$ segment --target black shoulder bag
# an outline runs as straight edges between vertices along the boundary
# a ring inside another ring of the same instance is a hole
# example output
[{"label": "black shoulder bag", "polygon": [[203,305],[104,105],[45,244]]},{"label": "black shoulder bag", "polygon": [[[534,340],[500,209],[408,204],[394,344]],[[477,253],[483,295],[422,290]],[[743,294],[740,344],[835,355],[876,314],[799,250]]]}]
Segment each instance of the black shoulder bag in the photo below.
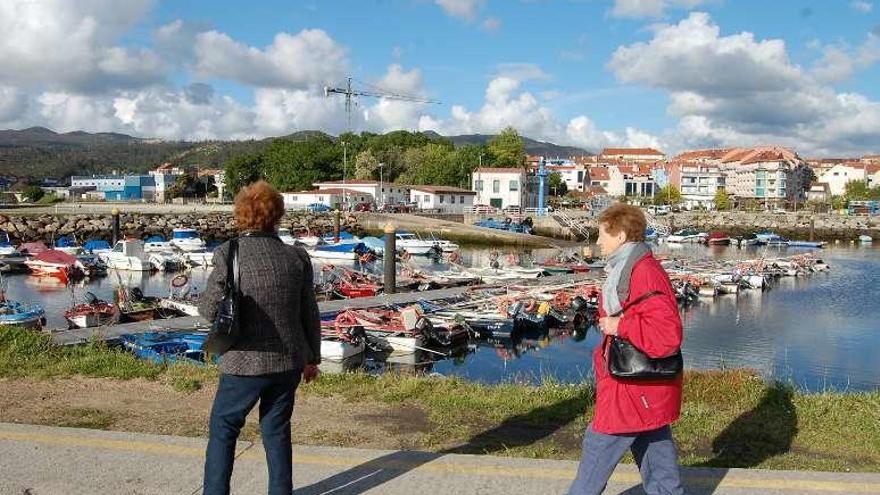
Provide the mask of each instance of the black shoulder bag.
[{"label": "black shoulder bag", "polygon": [[[609,373],[616,378],[635,380],[670,380],[675,378],[683,371],[683,359],[680,349],[670,356],[659,358],[651,358],[626,339],[616,336],[612,336],[606,352],[606,359]],[[627,309],[651,297],[664,294],[659,291],[652,291],[638,297],[625,307],[611,316],[620,316]]]},{"label": "black shoulder bag", "polygon": [[219,355],[229,350],[236,342],[240,334],[239,316],[240,306],[240,300],[238,247],[238,239],[234,238],[230,242],[230,246],[227,261],[227,271],[225,287],[225,293],[204,345],[206,352]]}]

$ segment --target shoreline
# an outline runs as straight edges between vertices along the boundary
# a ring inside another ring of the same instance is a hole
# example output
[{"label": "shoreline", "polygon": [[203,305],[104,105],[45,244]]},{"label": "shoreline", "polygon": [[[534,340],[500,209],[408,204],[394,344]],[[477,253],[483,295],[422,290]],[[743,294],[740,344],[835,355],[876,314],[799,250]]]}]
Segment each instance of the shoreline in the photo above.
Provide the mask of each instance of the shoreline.
[{"label": "shoreline", "polygon": [[[372,448],[446,451],[468,445],[464,453],[575,460],[580,455],[580,440],[593,408],[592,384],[564,385],[548,379],[536,386],[512,383],[486,385],[457,378],[386,373],[378,377],[359,373],[323,374],[317,382],[300,387],[294,417],[294,443]],[[880,472],[880,391],[804,393],[789,385],[766,382],[752,370],[686,371],[682,416],[673,427],[685,466]],[[207,417],[218,376],[217,368],[186,365],[160,366],[141,361],[122,351],[93,344],[70,348],[53,347],[44,336],[17,329],[0,328],[0,421],[203,437],[206,433]],[[260,436],[256,416],[249,418],[242,439],[251,440]]]}]

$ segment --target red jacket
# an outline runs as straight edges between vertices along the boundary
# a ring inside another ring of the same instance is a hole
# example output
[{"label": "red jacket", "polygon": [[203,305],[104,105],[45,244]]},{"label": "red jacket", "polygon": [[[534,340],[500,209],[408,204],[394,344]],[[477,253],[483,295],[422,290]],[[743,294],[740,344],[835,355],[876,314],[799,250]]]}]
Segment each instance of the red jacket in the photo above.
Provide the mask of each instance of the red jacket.
[{"label": "red jacket", "polygon": [[[636,381],[616,379],[609,374],[604,356],[605,348],[609,340],[607,336],[594,351],[593,366],[597,384],[595,413],[592,424],[595,431],[607,434],[631,433],[651,430],[670,424],[680,416],[682,389],[681,375],[674,380]],[[660,291],[664,294],[648,298],[625,310],[618,327],[618,335],[624,338],[651,357],[657,358],[671,355],[680,347],[682,340],[682,325],[675,296],[667,274],[653,255],[647,254],[634,264],[628,298],[622,305],[650,291]],[[607,316],[600,303],[600,317]]]}]

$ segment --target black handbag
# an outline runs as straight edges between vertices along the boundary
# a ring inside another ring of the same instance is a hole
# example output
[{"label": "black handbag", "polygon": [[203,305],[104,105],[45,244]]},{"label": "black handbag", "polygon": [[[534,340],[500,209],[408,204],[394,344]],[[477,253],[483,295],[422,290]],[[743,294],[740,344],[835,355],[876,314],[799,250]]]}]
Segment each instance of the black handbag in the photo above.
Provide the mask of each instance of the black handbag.
[{"label": "black handbag", "polygon": [[230,246],[227,261],[227,273],[225,287],[225,294],[221,302],[209,333],[203,347],[207,353],[219,355],[229,350],[236,342],[240,334],[239,311],[240,307],[239,271],[238,248],[238,239],[233,238],[230,242]]},{"label": "black handbag", "polygon": [[[612,336],[606,351],[606,360],[609,373],[616,378],[635,380],[670,380],[679,376],[683,369],[683,359],[680,349],[669,356],[658,358],[651,358],[627,340],[617,336]],[[651,297],[664,294],[659,291],[652,291],[640,296],[612,316],[619,316],[627,309]]]}]

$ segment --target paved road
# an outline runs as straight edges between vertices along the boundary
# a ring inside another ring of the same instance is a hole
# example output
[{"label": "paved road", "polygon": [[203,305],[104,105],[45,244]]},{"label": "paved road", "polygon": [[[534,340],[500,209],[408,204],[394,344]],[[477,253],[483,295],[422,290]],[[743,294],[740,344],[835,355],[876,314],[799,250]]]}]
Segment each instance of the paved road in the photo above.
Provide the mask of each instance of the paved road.
[{"label": "paved road", "polygon": [[[21,495],[78,494],[176,494],[192,495],[199,493],[205,440],[201,439],[25,425],[0,424],[0,493]],[[574,462],[427,453],[295,446],[295,495],[345,495],[366,493],[395,495],[428,494],[564,494],[575,470]],[[880,494],[880,474],[854,474],[745,470],[685,469],[684,474],[689,494],[745,495],[750,494]],[[265,493],[265,465],[261,446],[243,442],[239,446],[232,493],[246,494]],[[606,493],[640,495],[638,472],[631,466],[619,466]]]}]

